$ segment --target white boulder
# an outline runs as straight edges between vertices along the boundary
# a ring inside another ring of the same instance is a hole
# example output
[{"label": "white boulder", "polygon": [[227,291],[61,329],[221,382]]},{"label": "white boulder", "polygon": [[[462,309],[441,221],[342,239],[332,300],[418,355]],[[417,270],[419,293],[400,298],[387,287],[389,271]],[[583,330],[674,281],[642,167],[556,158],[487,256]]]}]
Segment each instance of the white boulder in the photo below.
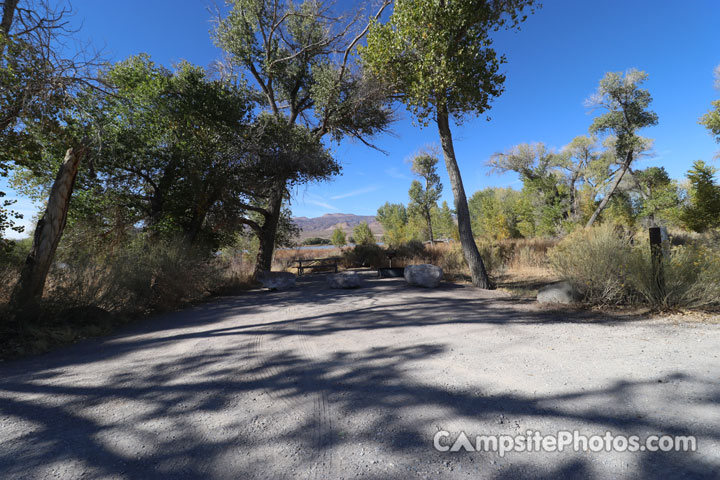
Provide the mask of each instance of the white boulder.
[{"label": "white boulder", "polygon": [[443,274],[442,268],[429,264],[422,264],[418,265],[409,265],[404,268],[404,277],[408,284],[418,286],[429,288],[434,288],[438,286],[442,280]]},{"label": "white boulder", "polygon": [[545,286],[540,289],[537,295],[537,301],[540,303],[546,303],[569,304],[575,303],[580,300],[580,296],[576,289],[567,281],[560,282]]}]

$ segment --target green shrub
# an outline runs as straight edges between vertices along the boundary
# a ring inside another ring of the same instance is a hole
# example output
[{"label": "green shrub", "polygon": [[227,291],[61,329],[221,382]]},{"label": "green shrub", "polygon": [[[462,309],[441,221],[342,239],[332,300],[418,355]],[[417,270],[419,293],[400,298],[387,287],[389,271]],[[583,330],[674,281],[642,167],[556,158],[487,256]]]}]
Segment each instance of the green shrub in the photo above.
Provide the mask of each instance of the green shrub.
[{"label": "green shrub", "polygon": [[630,235],[610,224],[603,224],[589,229],[578,230],[564,238],[549,254],[550,265],[558,275],[572,284],[579,292],[586,302],[597,305],[610,305],[623,303],[633,296],[628,284],[629,267],[633,259]]},{"label": "green shrub", "polygon": [[650,245],[646,230],[634,237],[609,224],[606,224],[575,232],[564,239],[549,254],[550,264],[561,277],[575,286],[587,302],[594,305],[629,304],[643,304],[660,309],[684,307],[705,307],[720,304],[720,249],[711,235],[690,239],[684,238],[681,245],[666,245],[663,266],[664,288],[660,287],[654,274]]},{"label": "green shrub", "polygon": [[329,245],[332,243],[330,239],[327,239],[319,237],[311,237],[302,241],[302,245]]},{"label": "green shrub", "polygon": [[671,247],[663,261],[664,288],[660,287],[654,276],[649,242],[645,241],[635,246],[630,278],[632,286],[650,306],[663,309],[681,307],[704,307],[720,304],[720,251],[701,243],[693,243]]}]

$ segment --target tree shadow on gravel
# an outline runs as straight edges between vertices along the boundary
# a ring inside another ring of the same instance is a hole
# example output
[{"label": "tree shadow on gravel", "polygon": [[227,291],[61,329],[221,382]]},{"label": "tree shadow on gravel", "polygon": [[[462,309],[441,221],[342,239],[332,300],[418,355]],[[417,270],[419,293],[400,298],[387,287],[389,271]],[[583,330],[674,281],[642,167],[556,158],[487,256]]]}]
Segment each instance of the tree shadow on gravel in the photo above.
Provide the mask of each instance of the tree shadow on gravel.
[{"label": "tree shadow on gravel", "polygon": [[[368,283],[359,291],[330,291],[316,280],[290,292],[256,292],[162,317],[110,339],[92,341],[44,356],[0,366],[0,478],[34,478],[46,475],[73,476],[84,471],[91,477],[150,478],[340,478],[358,474],[366,478],[387,479],[460,477],[461,473],[488,478],[594,478],[603,467],[591,453],[542,460],[518,455],[500,462],[493,453],[439,453],[432,448],[432,433],[467,418],[491,430],[473,434],[518,433],[514,425],[533,429],[551,422],[558,429],[579,425],[589,433],[693,435],[701,437],[699,453],[633,453],[623,474],[632,478],[719,478],[718,466],[702,454],[702,441],[720,443],[720,424],[698,422],[689,417],[667,418],[627,400],[656,398],[668,404],[686,402],[687,412],[716,410],[720,402],[720,384],[679,372],[643,381],[619,381],[594,390],[579,390],[553,395],[493,393],[481,384],[468,388],[447,388],[433,380],[421,380],[411,374],[420,362],[447,356],[449,347],[442,343],[332,351],[317,356],[310,351],[312,338],[357,330],[378,330],[456,324],[490,324],[500,326],[589,322],[604,326],[616,325],[619,320],[586,313],[559,319],[556,314],[518,309],[496,298],[456,294],[473,291],[455,286],[419,293],[392,279]],[[337,450],[355,452],[360,444],[373,449],[377,458],[414,459],[365,465],[365,470],[342,471],[346,464],[365,460],[336,457]],[[263,354],[262,342],[280,342],[295,339],[299,346]],[[268,312],[262,322],[242,323],[244,313]],[[273,321],[273,311],[292,308],[294,318]],[[190,340],[196,348],[173,350],[173,345]],[[229,335],[234,341],[217,346],[212,340]],[[695,393],[691,401],[677,395],[690,388]],[[264,405],[280,405],[277,411],[264,411]]]},{"label": "tree shadow on gravel", "polygon": [[[720,442],[720,425],[695,423],[678,418],[660,420],[652,413],[629,406],[626,398],[656,396],[672,402],[679,388],[694,388],[698,393],[688,409],[718,408],[720,385],[680,373],[642,382],[621,381],[604,388],[544,396],[531,396],[484,393],[481,384],[472,389],[450,389],[416,380],[405,372],[414,363],[446,354],[444,345],[416,345],[404,347],[371,348],[358,352],[339,351],[319,359],[284,350],[268,356],[236,349],[179,357],[155,358],[143,369],[111,374],[104,378],[79,378],[79,372],[68,378],[3,379],[0,383],[0,420],[3,426],[0,438],[0,478],[33,478],[47,473],[78,474],[67,465],[79,465],[92,476],[113,476],[131,478],[291,478],[304,475],[318,462],[331,460],[333,451],[345,447],[352,451],[360,444],[374,448],[381,456],[418,459],[383,471],[380,464],[365,473],[371,478],[437,478],[468,470],[499,478],[593,478],[601,465],[593,464],[592,454],[536,464],[519,455],[504,464],[493,464],[494,453],[437,453],[432,446],[432,432],[455,418],[469,418],[484,425],[495,425],[499,431],[473,432],[486,434],[503,433],[513,421],[531,429],[535,422],[550,421],[557,426],[582,424],[586,431],[602,434],[607,430],[628,434],[696,435],[702,438],[699,453],[634,454],[625,472],[631,478],[717,478],[719,467],[702,457],[702,441]],[[248,453],[278,450],[296,444],[301,453],[292,470],[279,470]],[[269,418],[246,418],[247,403],[260,401],[268,396],[284,406]],[[291,428],[278,428],[275,436],[267,436],[272,427],[262,423],[285,415],[296,419]],[[324,472],[329,479],[351,474],[342,470],[345,459],[335,458],[336,472]],[[303,411],[308,399],[316,398],[314,407]],[[350,419],[339,426],[336,419]]]}]

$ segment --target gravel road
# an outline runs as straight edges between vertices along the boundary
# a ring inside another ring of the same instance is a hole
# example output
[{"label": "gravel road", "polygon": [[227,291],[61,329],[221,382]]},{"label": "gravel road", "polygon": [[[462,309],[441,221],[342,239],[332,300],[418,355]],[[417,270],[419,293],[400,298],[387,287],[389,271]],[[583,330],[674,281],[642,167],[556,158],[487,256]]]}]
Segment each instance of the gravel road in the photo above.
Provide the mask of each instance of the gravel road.
[{"label": "gravel road", "polygon": [[[322,276],[302,278],[295,289],[285,292],[253,291],[144,321],[110,337],[83,342],[49,354],[0,365],[0,479],[73,478],[381,479],[444,478],[720,478],[720,323],[609,316],[569,310],[548,311],[497,293],[447,283],[434,290],[407,287],[402,279],[366,279],[363,289],[328,290]],[[560,431],[576,431],[584,435],[683,435],[697,438],[696,452],[585,452],[566,449],[561,452],[441,452],[432,447],[437,431],[442,445],[450,444],[464,431],[474,444],[475,435],[554,435]]]}]

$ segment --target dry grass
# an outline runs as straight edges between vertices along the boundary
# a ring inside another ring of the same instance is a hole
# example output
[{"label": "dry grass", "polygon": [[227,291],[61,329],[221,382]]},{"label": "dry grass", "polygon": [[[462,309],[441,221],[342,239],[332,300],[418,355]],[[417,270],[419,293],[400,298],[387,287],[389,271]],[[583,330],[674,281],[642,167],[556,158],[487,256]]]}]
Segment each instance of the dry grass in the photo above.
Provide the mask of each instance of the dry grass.
[{"label": "dry grass", "polygon": [[33,309],[11,313],[7,305],[12,287],[16,284],[20,268],[5,266],[0,273],[2,284],[0,290],[0,359],[36,354],[85,338],[108,334],[122,324],[151,313],[175,310],[217,294],[230,294],[246,288],[251,284],[252,262],[242,256],[229,256],[207,257],[196,253],[180,241],[149,245],[141,242],[110,253],[89,253],[80,249],[66,249],[49,273],[43,298]]}]

